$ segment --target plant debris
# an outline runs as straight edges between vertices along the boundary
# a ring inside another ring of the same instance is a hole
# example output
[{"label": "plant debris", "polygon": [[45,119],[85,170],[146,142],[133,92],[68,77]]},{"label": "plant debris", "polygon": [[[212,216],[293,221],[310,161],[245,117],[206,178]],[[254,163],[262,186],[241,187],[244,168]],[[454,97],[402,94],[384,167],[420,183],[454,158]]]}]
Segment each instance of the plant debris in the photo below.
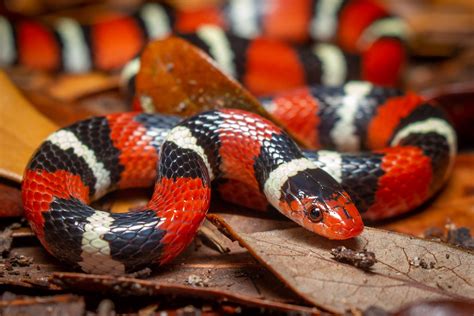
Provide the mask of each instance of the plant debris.
[{"label": "plant debris", "polygon": [[61,295],[42,297],[18,296],[9,292],[5,292],[0,299],[0,314],[3,315],[72,315],[70,316],[79,315],[85,315],[85,303],[83,298],[75,295]]},{"label": "plant debris", "polygon": [[[20,186],[13,181],[6,180],[2,177],[0,180],[0,211],[1,217],[21,217],[23,213],[21,194]],[[15,226],[11,228],[16,228]]]},{"label": "plant debris", "polygon": [[431,261],[428,264],[425,259],[418,257],[414,257],[413,259],[409,260],[409,264],[412,266],[416,267],[420,267],[424,269],[431,269],[435,268],[435,262]]},{"label": "plant debris", "polygon": [[365,248],[361,251],[356,251],[347,248],[343,246],[338,246],[338,247],[331,249],[331,253],[334,257],[335,260],[341,262],[350,264],[360,269],[366,270],[373,266],[377,261],[375,257],[375,253],[368,251]]},{"label": "plant debris", "polygon": [[17,254],[12,257],[13,258],[8,259],[8,262],[14,267],[26,267],[30,266],[33,262],[34,261],[33,258],[23,255],[19,255]]},{"label": "plant debris", "polygon": [[207,278],[203,279],[203,278],[197,275],[196,275],[193,274],[189,275],[187,280],[186,281],[187,284],[198,287],[209,287],[209,278]]},{"label": "plant debris", "polygon": [[445,230],[438,227],[432,227],[427,229],[424,233],[424,238],[431,239],[436,239],[465,249],[474,250],[474,238],[471,234],[470,229],[466,227],[457,227],[454,223],[449,223],[445,225]]},{"label": "plant debris", "polygon": [[424,235],[424,238],[429,239],[442,239],[444,235],[444,233],[442,229],[438,227],[429,227],[431,228],[426,229],[423,235]]},{"label": "plant debris", "polygon": [[224,241],[223,243],[223,239],[226,239],[218,230],[214,225],[207,221],[205,221],[201,226],[198,231],[197,236],[202,243],[212,249],[222,254],[229,253],[230,249],[226,246]]},{"label": "plant debris", "polygon": [[474,238],[472,237],[469,229],[465,227],[461,227],[457,228],[455,226],[449,229],[448,230],[446,241],[451,244],[467,249],[469,249],[474,250]]},{"label": "plant debris", "polygon": [[13,238],[13,231],[15,228],[19,228],[21,225],[18,223],[14,223],[8,226],[0,232],[0,253],[3,258],[7,257],[10,251]]},{"label": "plant debris", "polygon": [[[2,264],[0,266],[0,276],[4,276],[6,271],[9,275],[20,275],[21,271],[14,268],[21,267],[28,267],[34,262],[33,258],[24,255],[20,255],[16,254],[15,255],[7,259],[2,260]],[[30,276],[28,271],[24,271],[24,276],[26,277]]]}]

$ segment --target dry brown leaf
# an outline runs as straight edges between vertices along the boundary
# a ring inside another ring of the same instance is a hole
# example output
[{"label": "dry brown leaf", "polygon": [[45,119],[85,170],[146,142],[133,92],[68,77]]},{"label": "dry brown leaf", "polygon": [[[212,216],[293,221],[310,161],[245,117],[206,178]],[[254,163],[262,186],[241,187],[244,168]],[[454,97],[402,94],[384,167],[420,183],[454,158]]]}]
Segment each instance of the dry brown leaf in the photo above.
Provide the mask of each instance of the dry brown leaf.
[{"label": "dry brown leaf", "polygon": [[71,102],[85,96],[109,90],[118,87],[118,78],[101,73],[90,73],[75,75],[63,75],[57,78],[55,84],[48,87],[48,91],[49,95],[61,101]]},{"label": "dry brown leaf", "polygon": [[136,86],[137,96],[141,98],[142,104],[147,104],[146,98],[150,97],[153,102],[154,110],[160,113],[168,113],[189,116],[205,110],[227,107],[239,108],[258,113],[263,116],[269,117],[256,98],[252,95],[233,79],[222,72],[211,58],[198,48],[182,39],[175,37],[165,39],[152,42],[146,48],[141,57],[141,67],[136,79]]},{"label": "dry brown leaf", "polygon": [[116,112],[124,112],[130,110],[130,102],[116,89],[117,81],[117,76],[109,75],[98,73],[90,73],[79,75],[50,73],[46,73],[37,71],[30,71],[17,67],[9,70],[8,74],[14,83],[19,87],[26,97],[35,107],[40,112],[60,127],[71,124],[79,120],[87,118],[94,115],[103,115]]},{"label": "dry brown leaf", "polygon": [[23,215],[23,212],[21,196],[21,191],[18,187],[0,182],[0,213],[2,217],[18,217]]},{"label": "dry brown leaf", "polygon": [[[474,254],[440,243],[419,239],[396,233],[367,227],[360,237],[342,242],[327,240],[301,228],[278,229],[259,232],[248,232],[242,224],[246,221],[245,217],[236,215],[213,215],[212,219],[225,226],[228,232],[253,254],[261,262],[299,295],[317,306],[336,313],[342,313],[349,309],[357,309],[364,310],[370,306],[377,305],[387,310],[396,310],[414,301],[428,299],[461,299],[470,300],[474,299]],[[378,262],[372,267],[371,272],[365,272],[347,264],[340,263],[333,260],[329,250],[341,245],[356,250],[367,249],[375,253]],[[262,218],[257,221],[267,221]]]},{"label": "dry brown leaf", "polygon": [[0,146],[1,150],[0,159],[0,176],[15,181],[20,182],[25,167],[33,152],[45,138],[57,128],[57,126],[41,114],[28,102],[24,98],[14,86],[4,73],[0,72]]}]

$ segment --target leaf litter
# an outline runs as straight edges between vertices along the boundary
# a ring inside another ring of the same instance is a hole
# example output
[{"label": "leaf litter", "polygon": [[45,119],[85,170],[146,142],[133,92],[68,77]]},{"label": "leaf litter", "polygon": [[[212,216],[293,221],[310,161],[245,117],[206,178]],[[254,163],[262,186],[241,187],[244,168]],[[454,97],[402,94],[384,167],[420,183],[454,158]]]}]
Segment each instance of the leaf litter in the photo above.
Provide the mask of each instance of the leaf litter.
[{"label": "leaf litter", "polygon": [[[209,216],[211,220],[224,227],[226,231],[290,288],[306,300],[318,307],[336,313],[343,313],[354,308],[364,310],[371,306],[381,305],[384,310],[395,311],[414,301],[444,299],[474,300],[474,257],[472,253],[438,242],[425,240],[393,232],[367,227],[359,237],[345,241],[331,241],[298,227],[294,228],[272,228],[272,220],[261,218],[257,219],[240,215],[216,214]],[[374,253],[373,259],[377,258],[377,263],[368,271],[334,260],[330,250],[342,246],[356,253],[368,249]],[[257,226],[266,227],[266,231],[248,232],[247,221],[258,221]],[[412,263],[416,257],[419,262],[419,268]]]}]

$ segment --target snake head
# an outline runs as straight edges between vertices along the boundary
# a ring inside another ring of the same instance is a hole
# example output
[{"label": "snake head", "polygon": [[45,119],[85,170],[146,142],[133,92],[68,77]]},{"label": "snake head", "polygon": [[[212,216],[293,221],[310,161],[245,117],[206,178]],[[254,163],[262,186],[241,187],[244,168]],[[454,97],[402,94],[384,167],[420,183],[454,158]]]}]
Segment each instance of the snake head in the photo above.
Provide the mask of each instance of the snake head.
[{"label": "snake head", "polygon": [[289,177],[281,189],[282,195],[280,199],[280,210],[288,217],[309,230],[330,239],[348,239],[357,236],[362,232],[364,225],[357,209],[352,201],[340,184],[322,169],[318,168],[314,169],[307,169]]}]

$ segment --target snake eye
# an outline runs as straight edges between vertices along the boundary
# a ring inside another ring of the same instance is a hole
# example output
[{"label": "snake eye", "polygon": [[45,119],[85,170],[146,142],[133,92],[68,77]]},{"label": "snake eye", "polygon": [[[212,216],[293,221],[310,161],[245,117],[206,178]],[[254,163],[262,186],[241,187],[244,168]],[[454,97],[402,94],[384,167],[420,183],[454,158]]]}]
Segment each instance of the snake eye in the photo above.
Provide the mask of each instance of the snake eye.
[{"label": "snake eye", "polygon": [[308,212],[308,216],[311,221],[314,222],[319,222],[322,220],[323,216],[323,214],[321,210],[316,207],[312,206]]}]

